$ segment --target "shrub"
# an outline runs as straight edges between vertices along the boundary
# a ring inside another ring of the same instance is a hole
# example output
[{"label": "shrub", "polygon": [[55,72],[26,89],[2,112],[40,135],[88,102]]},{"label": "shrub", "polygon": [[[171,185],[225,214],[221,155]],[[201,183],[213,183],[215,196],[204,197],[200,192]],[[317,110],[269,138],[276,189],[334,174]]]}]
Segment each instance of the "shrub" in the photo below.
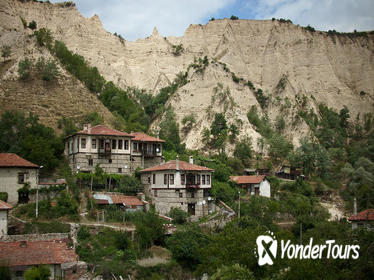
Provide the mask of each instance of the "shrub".
[{"label": "shrub", "polygon": [[29,28],[33,30],[37,28],[37,22],[36,24],[35,20],[33,20],[29,23],[28,28]]},{"label": "shrub", "polygon": [[5,201],[3,202],[7,202],[8,197],[8,193],[6,192],[0,192],[0,200]]},{"label": "shrub", "polygon": [[90,236],[90,231],[89,233],[88,227],[84,226],[81,226],[79,230],[78,231],[77,235],[79,242],[84,241],[82,240],[87,240]]},{"label": "shrub", "polygon": [[32,65],[32,61],[27,58],[24,58],[26,59],[20,61],[18,65],[18,72],[20,79],[25,80],[27,80],[30,76]]},{"label": "shrub", "polygon": [[169,218],[170,216],[173,220],[173,223],[178,224],[184,224],[186,222],[188,214],[186,212],[179,208],[171,208],[170,212],[169,213]]},{"label": "shrub", "polygon": [[237,16],[233,15],[229,18],[232,20],[238,20],[239,18]]},{"label": "shrub", "polygon": [[36,70],[37,68],[39,74],[43,80],[47,81],[51,81],[55,79],[59,74],[55,61],[51,60],[52,59],[46,60],[43,58],[45,57],[40,57],[42,58],[39,58],[37,63],[36,64]]},{"label": "shrub", "polygon": [[11,53],[11,47],[8,45],[4,45],[3,47],[2,45],[1,51],[1,55],[4,59],[4,62],[7,57],[10,57]]},{"label": "shrub", "polygon": [[33,267],[28,269],[24,272],[24,276],[25,280],[48,280],[50,276],[50,269],[46,266],[40,266],[36,267]]},{"label": "shrub", "polygon": [[196,124],[196,117],[194,113],[190,113],[192,114],[187,115],[182,119],[182,123],[186,129],[190,130],[191,128],[192,130],[193,125]]},{"label": "shrub", "polygon": [[36,37],[38,45],[42,47],[45,46],[49,49],[53,46],[52,45],[53,38],[50,30],[45,28],[41,28],[40,30],[36,31],[34,31],[34,34]]},{"label": "shrub", "polygon": [[232,79],[235,83],[239,83],[240,81],[240,79],[234,74],[236,73],[231,73],[232,75]]},{"label": "shrub", "polygon": [[184,51],[183,44],[178,44],[180,45],[173,45],[172,48],[172,52],[174,56],[178,56]]},{"label": "shrub", "polygon": [[25,30],[27,27],[27,21],[22,17],[20,17],[22,23]]}]

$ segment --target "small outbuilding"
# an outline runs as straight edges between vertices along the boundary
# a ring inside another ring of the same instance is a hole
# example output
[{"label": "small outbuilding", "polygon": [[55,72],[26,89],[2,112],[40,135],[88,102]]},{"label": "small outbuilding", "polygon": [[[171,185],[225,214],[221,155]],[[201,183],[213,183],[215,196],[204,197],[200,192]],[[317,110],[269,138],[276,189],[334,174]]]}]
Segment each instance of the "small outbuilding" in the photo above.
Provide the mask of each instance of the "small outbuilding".
[{"label": "small outbuilding", "polygon": [[123,209],[127,212],[132,212],[140,210],[144,210],[144,208],[145,202],[142,201],[135,196],[127,196],[122,194],[114,193],[97,193],[93,195],[93,196],[96,202],[99,206],[111,205],[115,205]]},{"label": "small outbuilding", "polygon": [[271,188],[270,183],[267,179],[265,175],[252,175],[248,176],[230,176],[230,180],[234,182],[242,188],[247,190],[248,194],[251,195],[257,195],[266,197],[270,197],[271,195]]},{"label": "small outbuilding", "polygon": [[13,207],[9,204],[1,200],[0,201],[0,239],[7,236],[8,222],[8,213],[12,208]]}]

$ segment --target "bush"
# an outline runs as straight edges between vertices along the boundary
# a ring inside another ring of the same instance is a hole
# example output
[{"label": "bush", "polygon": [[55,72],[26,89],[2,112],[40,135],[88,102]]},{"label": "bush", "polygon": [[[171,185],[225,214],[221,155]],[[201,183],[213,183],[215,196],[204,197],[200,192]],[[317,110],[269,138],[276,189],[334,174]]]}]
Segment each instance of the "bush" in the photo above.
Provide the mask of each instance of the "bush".
[{"label": "bush", "polygon": [[82,240],[87,240],[91,235],[88,229],[89,228],[85,226],[81,226],[79,230],[78,229],[77,237],[79,242],[84,241]]},{"label": "bush", "polygon": [[43,80],[47,81],[51,81],[55,79],[59,74],[56,64],[53,60],[49,59],[50,60],[45,60],[44,57],[40,57],[42,58],[39,58],[37,63],[36,64],[36,70],[37,68],[39,74]]},{"label": "bush", "polygon": [[4,62],[7,57],[10,57],[11,53],[11,47],[8,45],[4,45],[3,47],[2,45],[1,51],[1,55],[4,59]]},{"label": "bush", "polygon": [[196,125],[196,117],[194,113],[190,113],[192,114],[187,115],[182,119],[182,123],[187,130],[193,129],[192,128],[195,123]]},{"label": "bush", "polygon": [[172,52],[174,56],[178,56],[184,51],[183,44],[178,44],[180,45],[173,45],[172,48]]},{"label": "bush", "polygon": [[229,18],[232,20],[238,20],[239,18],[237,16],[233,15]]},{"label": "bush", "polygon": [[24,272],[24,276],[25,280],[48,280],[50,276],[50,269],[46,266],[40,266],[36,267],[33,267],[28,269]]},{"label": "bush", "polygon": [[24,58],[26,59],[20,61],[18,65],[18,73],[20,77],[20,79],[25,80],[27,80],[30,76],[32,65],[32,61],[27,58]]},{"label": "bush", "polygon": [[186,222],[188,215],[186,212],[179,208],[171,208],[170,212],[169,213],[169,218],[170,216],[173,220],[173,223],[176,224],[184,224]]},{"label": "bush", "polygon": [[8,193],[6,192],[0,192],[0,200],[5,201],[3,202],[7,202],[8,197]]},{"label": "bush", "polygon": [[36,24],[35,20],[33,20],[29,23],[28,28],[29,28],[33,30],[37,28],[37,22]]},{"label": "bush", "polygon": [[50,30],[45,28],[41,28],[40,30],[36,31],[34,31],[34,34],[36,37],[38,45],[42,47],[45,46],[49,49],[51,49],[52,45],[53,38]]}]

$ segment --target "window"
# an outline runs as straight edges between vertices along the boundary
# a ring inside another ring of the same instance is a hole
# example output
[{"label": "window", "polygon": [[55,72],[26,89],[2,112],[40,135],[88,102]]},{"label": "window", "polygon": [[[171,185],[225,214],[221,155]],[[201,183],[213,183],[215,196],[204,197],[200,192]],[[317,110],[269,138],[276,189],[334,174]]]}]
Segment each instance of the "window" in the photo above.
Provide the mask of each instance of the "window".
[{"label": "window", "polygon": [[199,185],[200,185],[201,180],[200,182],[200,176],[198,173],[196,176],[196,184]]},{"label": "window", "polygon": [[179,192],[179,197],[182,198],[183,197],[183,193],[181,192]]},{"label": "window", "polygon": [[124,149],[127,150],[129,149],[129,142],[130,141],[126,140],[124,142]]},{"label": "window", "polygon": [[185,174],[181,174],[181,184],[184,185],[185,185]]},{"label": "window", "polygon": [[156,147],[155,150],[156,153],[160,153],[161,151],[160,144],[156,144],[155,147]]},{"label": "window", "polygon": [[24,184],[25,182],[25,174],[23,173],[18,173],[18,184]]},{"label": "window", "polygon": [[195,192],[193,190],[191,193],[191,198],[194,198],[195,196]]},{"label": "window", "polygon": [[23,277],[24,273],[23,271],[16,271],[15,273],[16,277]]},{"label": "window", "polygon": [[170,180],[170,185],[174,185],[174,174],[170,174],[169,176]]},{"label": "window", "polygon": [[108,162],[111,163],[112,163],[112,159],[109,159]]},{"label": "window", "polygon": [[114,138],[112,141],[112,149],[116,149],[116,144],[117,142]]},{"label": "window", "polygon": [[89,159],[88,162],[88,164],[89,166],[93,166],[93,159]]},{"label": "window", "polygon": [[203,191],[203,195],[204,197],[208,197],[210,194],[209,190],[208,189],[204,189]]},{"label": "window", "polygon": [[122,173],[122,168],[118,168],[118,173]]},{"label": "window", "polygon": [[156,184],[156,177],[154,173],[153,176],[153,184]]},{"label": "window", "polygon": [[154,197],[157,197],[157,190],[154,190]]},{"label": "window", "polygon": [[136,151],[138,150],[138,143],[137,142],[133,142],[133,150]]},{"label": "window", "polygon": [[149,175],[148,178],[147,177],[148,180],[149,185],[151,182],[151,177]]},{"label": "window", "polygon": [[92,149],[96,149],[96,139],[92,139]]},{"label": "window", "polygon": [[202,175],[202,185],[205,185],[205,175]]},{"label": "window", "polygon": [[77,138],[76,141],[76,147],[78,151],[79,149],[79,138]]},{"label": "window", "polygon": [[208,185],[210,185],[210,175],[206,175],[207,186]]},{"label": "window", "polygon": [[123,143],[123,140],[118,140],[118,149],[122,149],[123,144],[122,146]]},{"label": "window", "polygon": [[168,181],[167,177],[167,174],[164,174],[164,185],[167,185],[167,179]]},{"label": "window", "polygon": [[81,141],[81,148],[84,149],[86,148],[86,138],[82,138]]},{"label": "window", "polygon": [[99,147],[100,149],[104,149],[104,139],[100,139],[99,142]]}]

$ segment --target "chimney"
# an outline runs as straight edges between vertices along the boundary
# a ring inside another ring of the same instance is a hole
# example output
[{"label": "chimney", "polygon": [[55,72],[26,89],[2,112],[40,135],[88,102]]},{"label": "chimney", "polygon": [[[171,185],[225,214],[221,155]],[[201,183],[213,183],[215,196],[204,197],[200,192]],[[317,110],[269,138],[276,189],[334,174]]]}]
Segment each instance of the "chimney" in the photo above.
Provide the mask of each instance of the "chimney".
[{"label": "chimney", "polygon": [[26,248],[27,246],[27,241],[20,241],[20,247],[22,248]]},{"label": "chimney", "polygon": [[176,170],[179,171],[179,155],[177,155],[176,158]]},{"label": "chimney", "polygon": [[88,128],[87,124],[84,124],[83,126],[83,130],[88,130]]},{"label": "chimney", "polygon": [[163,156],[161,156],[161,164],[164,164],[165,162],[165,157]]},{"label": "chimney", "polygon": [[189,158],[189,162],[190,164],[194,164],[194,161],[193,156],[190,156]]},{"label": "chimney", "polygon": [[88,134],[91,134],[91,124],[90,123],[88,124],[87,125]]},{"label": "chimney", "polygon": [[354,201],[354,215],[358,214],[357,213],[357,200],[355,196]]}]

